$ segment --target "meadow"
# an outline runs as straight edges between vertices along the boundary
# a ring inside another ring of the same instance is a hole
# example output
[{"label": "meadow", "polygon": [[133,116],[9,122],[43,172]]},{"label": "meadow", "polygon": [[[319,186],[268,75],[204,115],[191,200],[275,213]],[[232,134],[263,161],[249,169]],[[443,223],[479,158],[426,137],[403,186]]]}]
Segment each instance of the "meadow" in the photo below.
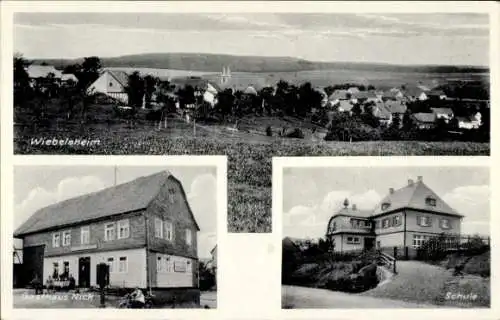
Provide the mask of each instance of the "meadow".
[{"label": "meadow", "polygon": [[[236,132],[228,130],[228,126],[203,124],[194,126],[177,119],[169,119],[168,127],[158,130],[157,123],[139,121],[133,129],[124,123],[111,124],[96,122],[84,126],[69,123],[65,121],[58,125],[47,128],[39,127],[35,131],[27,127],[15,126],[14,154],[81,154],[106,155],[228,155],[228,232],[272,232],[271,205],[272,157],[289,156],[335,156],[442,155],[488,155],[490,151],[490,143],[456,142],[381,141],[353,142],[325,141],[312,139],[295,139],[276,136],[268,137],[262,132],[264,126],[269,124],[271,120],[262,119],[263,123],[256,120],[245,122],[246,129]],[[100,144],[89,147],[73,146],[39,146],[30,144],[31,138],[78,138],[85,137],[100,140]],[[273,125],[277,131],[283,124],[274,119]]]}]

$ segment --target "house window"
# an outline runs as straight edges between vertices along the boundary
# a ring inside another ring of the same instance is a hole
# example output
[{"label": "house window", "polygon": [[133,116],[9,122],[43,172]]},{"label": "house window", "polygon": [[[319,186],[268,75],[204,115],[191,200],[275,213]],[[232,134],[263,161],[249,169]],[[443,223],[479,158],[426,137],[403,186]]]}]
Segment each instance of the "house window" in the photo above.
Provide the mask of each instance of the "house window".
[{"label": "house window", "polygon": [[119,260],[119,268],[118,272],[122,273],[126,273],[128,270],[128,268],[127,257],[120,257]]},{"label": "house window", "polygon": [[66,279],[68,279],[69,275],[69,263],[68,261],[64,261],[63,264],[63,272],[60,277]]},{"label": "house window", "polygon": [[155,227],[155,237],[159,238],[163,238],[163,221],[159,218],[155,217],[154,221]]},{"label": "house window", "polygon": [[372,225],[372,223],[371,222],[367,220],[366,222],[365,220],[365,227],[371,227]]},{"label": "house window", "polygon": [[426,205],[433,206],[435,207],[436,205],[436,199],[431,197],[428,197],[425,199]]},{"label": "house window", "polygon": [[118,221],[118,239],[128,238],[129,236],[129,220],[127,219],[122,220]]},{"label": "house window", "polygon": [[417,224],[420,226],[426,227],[430,227],[431,225],[431,217],[427,216],[417,216]]},{"label": "house window", "polygon": [[392,225],[395,226],[399,226],[401,223],[401,216],[399,215],[395,215],[397,216],[393,216],[392,221]]},{"label": "house window", "polygon": [[192,233],[190,229],[185,229],[186,244],[189,246],[191,246],[192,242]]},{"label": "house window", "polygon": [[71,231],[64,231],[63,234],[63,246],[70,246],[71,242]]},{"label": "house window", "polygon": [[53,236],[53,244],[52,242],[53,248],[61,247],[60,246],[60,234],[58,233],[54,233]]},{"label": "house window", "polygon": [[109,267],[109,271],[110,273],[114,272],[114,257],[110,257],[107,259],[107,263]]},{"label": "house window", "polygon": [[390,207],[390,203],[383,203],[381,206],[381,210],[385,211],[386,210]]},{"label": "house window", "polygon": [[111,82],[109,82],[109,86],[112,87],[113,85],[113,83]]},{"label": "house window", "polygon": [[109,223],[105,225],[105,241],[111,241],[115,239],[115,223]]},{"label": "house window", "polygon": [[90,239],[90,231],[89,226],[86,226],[81,228],[81,244],[88,244]]},{"label": "house window", "polygon": [[164,258],[165,262],[165,271],[169,273],[175,272],[174,271],[173,261],[171,261],[171,260],[168,256]]},{"label": "house window", "polygon": [[158,256],[157,259],[157,263],[156,268],[157,266],[157,272],[163,272],[165,270],[164,265],[164,259],[160,256]]},{"label": "house window", "polygon": [[173,226],[172,222],[168,221],[165,221],[165,231],[166,229],[165,236],[166,240],[171,241],[173,240]]},{"label": "house window", "polygon": [[382,222],[382,228],[389,228],[390,224],[390,220],[388,219],[383,219]]},{"label": "house window", "polygon": [[359,244],[360,242],[360,238],[358,237],[347,237],[347,243],[350,244]]},{"label": "house window", "polygon": [[169,200],[170,203],[174,203],[175,197],[175,189],[173,188],[169,188],[168,192],[169,192],[168,196]]},{"label": "house window", "polygon": [[420,248],[425,242],[429,240],[429,236],[424,235],[420,235],[416,234],[414,235],[413,236],[413,243],[412,241],[413,248]]},{"label": "house window", "polygon": [[450,220],[448,219],[444,218],[440,220],[440,227],[443,229],[451,229]]}]

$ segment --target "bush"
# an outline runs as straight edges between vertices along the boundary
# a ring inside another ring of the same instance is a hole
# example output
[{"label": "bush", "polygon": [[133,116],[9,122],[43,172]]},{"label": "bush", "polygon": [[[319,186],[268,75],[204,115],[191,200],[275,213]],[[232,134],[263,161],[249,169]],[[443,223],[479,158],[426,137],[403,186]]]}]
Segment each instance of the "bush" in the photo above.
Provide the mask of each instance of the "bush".
[{"label": "bush", "polygon": [[272,136],[273,134],[273,132],[271,126],[268,126],[266,129],[266,135],[268,136]]},{"label": "bush", "polygon": [[299,128],[295,128],[292,132],[287,134],[286,137],[291,138],[295,138],[304,139],[304,135],[302,130]]}]

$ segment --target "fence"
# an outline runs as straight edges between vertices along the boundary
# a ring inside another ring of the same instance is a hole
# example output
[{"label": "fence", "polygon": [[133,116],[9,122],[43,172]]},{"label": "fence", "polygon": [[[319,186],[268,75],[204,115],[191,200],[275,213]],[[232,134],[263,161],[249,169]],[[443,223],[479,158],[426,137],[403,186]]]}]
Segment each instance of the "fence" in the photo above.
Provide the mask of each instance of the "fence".
[{"label": "fence", "polygon": [[393,256],[399,260],[431,260],[450,253],[473,254],[484,252],[490,248],[491,242],[491,237],[448,235],[440,235],[442,236],[431,237],[427,240],[418,244],[412,244],[412,246],[395,246],[378,248],[379,251]]}]

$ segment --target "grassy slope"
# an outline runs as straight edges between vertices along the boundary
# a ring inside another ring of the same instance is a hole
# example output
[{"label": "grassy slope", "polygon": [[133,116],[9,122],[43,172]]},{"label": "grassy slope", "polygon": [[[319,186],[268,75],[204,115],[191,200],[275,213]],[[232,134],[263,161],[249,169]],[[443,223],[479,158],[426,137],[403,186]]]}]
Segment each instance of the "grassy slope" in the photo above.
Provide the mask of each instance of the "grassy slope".
[{"label": "grassy slope", "polygon": [[[413,302],[428,303],[453,307],[482,307],[489,306],[490,302],[490,289],[489,278],[482,278],[477,276],[467,275],[463,277],[457,277],[453,276],[451,271],[440,267],[416,261],[398,261],[398,274],[389,282],[383,285],[363,293],[360,295],[382,298],[386,298]],[[471,302],[446,300],[446,294],[449,292],[455,294],[459,293],[464,294],[474,293],[478,295],[478,300]]]},{"label": "grassy slope", "polygon": [[[226,130],[224,126],[197,127],[195,137],[191,125],[170,122],[168,130],[156,131],[154,125],[146,125],[133,129],[128,129],[122,126],[88,125],[80,131],[73,128],[66,128],[65,132],[44,132],[38,128],[36,136],[17,131],[14,140],[14,154],[83,154],[126,155],[138,154],[149,155],[228,155],[228,231],[233,232],[271,232],[271,206],[272,156],[363,156],[412,155],[488,155],[491,150],[488,143],[447,142],[399,142],[381,141],[350,143],[344,142],[309,141],[292,139],[286,139],[242,132],[232,133]],[[32,137],[54,137],[67,138],[95,137],[101,139],[101,144],[92,148],[76,147],[30,146],[29,142]]]}]

